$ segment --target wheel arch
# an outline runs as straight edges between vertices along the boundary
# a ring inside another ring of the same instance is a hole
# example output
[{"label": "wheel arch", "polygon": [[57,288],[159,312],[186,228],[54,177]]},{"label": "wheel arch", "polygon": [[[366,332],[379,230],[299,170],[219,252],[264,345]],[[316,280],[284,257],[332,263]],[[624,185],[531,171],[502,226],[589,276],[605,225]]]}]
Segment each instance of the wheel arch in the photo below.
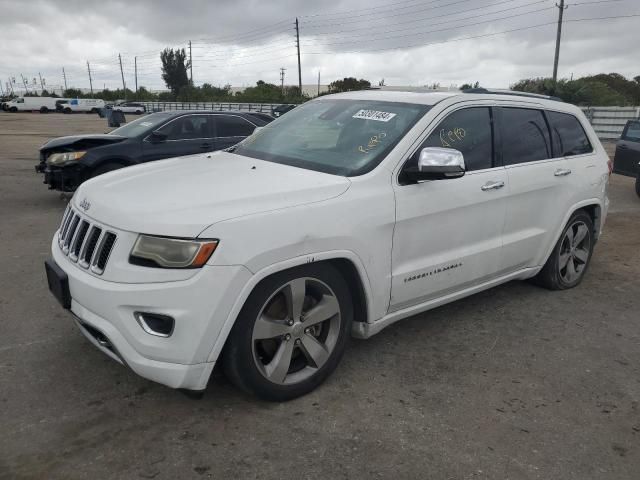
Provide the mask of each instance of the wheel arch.
[{"label": "wheel arch", "polygon": [[351,292],[354,303],[354,322],[366,322],[372,320],[371,303],[371,288],[364,264],[355,253],[348,251],[331,251],[304,255],[273,264],[254,273],[239,294],[224,323],[208,357],[207,361],[214,362],[221,355],[232,328],[242,308],[252,292],[263,281],[273,275],[292,268],[313,263],[326,263],[335,267],[344,277]]},{"label": "wheel arch", "polygon": [[568,211],[552,238],[551,244],[548,248],[542,261],[541,265],[545,264],[552,252],[558,240],[569,220],[574,214],[580,210],[585,211],[592,219],[594,226],[593,236],[596,241],[599,237],[602,224],[602,201],[596,197],[592,199],[584,200],[572,206]]}]

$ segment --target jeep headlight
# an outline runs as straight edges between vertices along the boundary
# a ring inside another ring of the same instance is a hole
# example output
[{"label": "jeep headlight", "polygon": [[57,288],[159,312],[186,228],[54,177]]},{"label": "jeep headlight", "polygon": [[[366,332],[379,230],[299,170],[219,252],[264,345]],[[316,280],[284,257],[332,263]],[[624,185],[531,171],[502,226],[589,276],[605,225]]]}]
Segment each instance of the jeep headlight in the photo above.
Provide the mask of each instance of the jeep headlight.
[{"label": "jeep headlight", "polygon": [[144,266],[167,268],[200,268],[206,263],[217,247],[219,240],[206,240],[188,239],[190,240],[144,235],[140,235],[133,246],[129,260],[132,264]]},{"label": "jeep headlight", "polygon": [[70,152],[54,153],[49,156],[47,160],[47,164],[54,166],[61,166],[71,162],[76,161],[82,158],[86,153],[86,151],[76,151],[74,152]]}]

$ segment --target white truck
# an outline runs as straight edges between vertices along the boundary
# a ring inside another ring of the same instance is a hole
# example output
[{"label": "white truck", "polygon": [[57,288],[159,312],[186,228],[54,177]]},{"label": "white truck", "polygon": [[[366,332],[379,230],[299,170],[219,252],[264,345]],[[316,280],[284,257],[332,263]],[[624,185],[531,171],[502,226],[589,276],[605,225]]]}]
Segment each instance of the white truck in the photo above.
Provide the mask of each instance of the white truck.
[{"label": "white truck", "polygon": [[79,112],[92,113],[97,113],[101,109],[105,107],[105,102],[101,99],[71,99],[61,107],[64,113],[75,113]]},{"label": "white truck", "polygon": [[56,101],[61,100],[60,98],[50,97],[17,97],[8,102],[6,106],[7,111],[13,112],[24,111],[38,111],[41,113],[56,112]]}]

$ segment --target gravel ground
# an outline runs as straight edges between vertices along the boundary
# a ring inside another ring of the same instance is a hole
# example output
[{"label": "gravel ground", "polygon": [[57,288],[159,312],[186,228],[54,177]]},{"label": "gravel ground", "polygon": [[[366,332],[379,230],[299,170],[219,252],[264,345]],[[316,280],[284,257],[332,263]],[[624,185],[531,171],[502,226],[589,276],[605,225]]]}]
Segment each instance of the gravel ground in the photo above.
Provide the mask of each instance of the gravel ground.
[{"label": "gravel ground", "polygon": [[85,479],[268,478],[599,479],[638,479],[640,475],[640,204],[630,178],[612,176],[610,216],[586,278],[577,289],[553,293],[524,282],[514,282],[400,322],[367,341],[352,341],[341,365],[323,387],[303,398],[284,404],[264,403],[240,393],[217,374],[201,401],[140,378],[102,354],[85,340],[47,290],[42,265],[66,202],[58,194],[47,190],[34,170],[38,148],[47,138],[67,134],[105,131],[105,121],[90,115],[0,114],[0,478]]}]

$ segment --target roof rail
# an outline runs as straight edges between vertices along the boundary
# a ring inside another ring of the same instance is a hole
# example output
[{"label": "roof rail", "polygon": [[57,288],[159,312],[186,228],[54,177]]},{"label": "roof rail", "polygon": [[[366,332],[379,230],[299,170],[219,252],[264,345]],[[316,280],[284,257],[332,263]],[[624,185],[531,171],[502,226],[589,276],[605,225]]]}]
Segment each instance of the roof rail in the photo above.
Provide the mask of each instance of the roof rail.
[{"label": "roof rail", "polygon": [[490,94],[495,94],[517,96],[536,98],[556,101],[563,102],[561,98],[555,96],[551,96],[532,93],[517,91],[509,90],[491,89],[481,88],[476,88],[464,89],[462,93]]}]

